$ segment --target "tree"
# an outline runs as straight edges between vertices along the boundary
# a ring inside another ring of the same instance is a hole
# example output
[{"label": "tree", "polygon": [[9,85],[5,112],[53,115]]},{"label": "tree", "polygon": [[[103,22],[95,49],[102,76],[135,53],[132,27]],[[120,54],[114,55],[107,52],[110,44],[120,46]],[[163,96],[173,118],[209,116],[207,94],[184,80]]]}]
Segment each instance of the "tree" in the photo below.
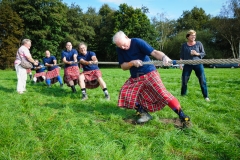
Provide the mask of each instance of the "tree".
[{"label": "tree", "polygon": [[0,16],[0,67],[1,69],[5,69],[13,66],[17,51],[17,50],[20,45],[21,40],[23,33],[23,26],[24,28],[23,20],[19,17],[17,13],[13,11],[9,3],[2,2],[1,4],[0,2],[0,11],[1,9]]},{"label": "tree", "polygon": [[87,41],[90,39],[94,39],[93,37],[95,36],[94,29],[92,26],[87,25],[85,20],[85,16],[80,7],[80,6],[73,4],[69,7],[69,9],[67,13],[67,26],[65,30],[67,33],[67,35],[64,41],[64,46],[65,48],[65,43],[69,41],[72,42],[73,46],[76,48],[80,41]]},{"label": "tree", "polygon": [[239,14],[240,6],[240,0],[231,0],[229,4],[222,7],[221,11],[219,16],[215,17],[212,22],[212,24],[217,33],[221,35],[223,38],[227,40],[230,45],[232,53],[232,57],[234,58],[238,58],[240,56],[239,52],[240,48],[240,35],[235,33],[240,33],[240,28],[239,30],[240,22],[240,18]]},{"label": "tree", "polygon": [[210,19],[210,15],[206,15],[205,11],[201,8],[194,7],[191,11],[184,11],[181,17],[177,20],[177,24],[176,28],[178,32],[184,30],[194,29],[195,30],[202,30],[208,28],[208,22]]},{"label": "tree", "polygon": [[176,23],[175,20],[169,20],[166,16],[166,14],[162,13],[161,14],[157,14],[157,17],[153,17],[152,20],[153,25],[155,29],[158,34],[158,36],[157,40],[159,45],[158,49],[162,51],[164,51],[165,43],[169,37],[173,36],[175,28]]},{"label": "tree", "polygon": [[97,44],[97,49],[99,60],[106,61],[106,59],[109,61],[116,61],[117,59],[117,55],[115,51],[115,46],[112,42],[112,35],[114,27],[113,19],[115,11],[116,10],[111,9],[107,4],[103,4],[105,5],[102,5],[99,11],[99,15],[101,18],[100,26],[95,30],[96,34],[96,38],[95,40]]},{"label": "tree", "polygon": [[41,60],[43,58],[45,50],[49,49],[48,50],[59,59],[60,57],[60,51],[62,48],[60,45],[63,41],[66,36],[66,32],[64,30],[67,24],[67,18],[66,18],[68,7],[62,3],[58,0],[15,0],[12,6],[13,8],[19,15],[24,21],[25,26],[24,31],[24,38],[28,38],[32,40],[32,44],[31,51],[33,57]]},{"label": "tree", "polygon": [[114,33],[120,30],[124,31],[130,38],[133,37],[137,37],[141,38],[145,40],[150,44],[155,47],[157,46],[156,39],[156,33],[154,29],[153,25],[151,25],[150,21],[146,15],[146,14],[141,11],[143,10],[138,8],[134,9],[134,8],[130,6],[130,7],[126,4],[122,4],[119,6],[119,10],[116,11],[114,15]]},{"label": "tree", "polygon": [[91,31],[87,36],[86,34],[86,38],[85,42],[89,43],[88,44],[88,48],[94,51],[98,50],[97,49],[96,38],[95,40],[96,36],[96,29],[98,29],[100,25],[101,18],[96,11],[96,9],[92,7],[88,7],[88,9],[84,15],[82,19],[85,25],[89,27],[90,29],[91,27]]}]

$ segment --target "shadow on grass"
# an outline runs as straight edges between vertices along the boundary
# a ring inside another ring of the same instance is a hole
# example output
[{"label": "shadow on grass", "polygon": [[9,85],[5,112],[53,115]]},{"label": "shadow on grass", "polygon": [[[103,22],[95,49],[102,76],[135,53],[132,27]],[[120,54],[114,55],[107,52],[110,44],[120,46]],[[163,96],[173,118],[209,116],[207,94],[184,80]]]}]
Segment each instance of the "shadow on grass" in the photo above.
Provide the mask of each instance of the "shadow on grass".
[{"label": "shadow on grass", "polygon": [[4,86],[0,85],[0,90],[1,90],[7,93],[11,93],[16,91],[16,89],[9,88]]},{"label": "shadow on grass", "polygon": [[28,82],[27,87],[28,88],[30,88],[26,90],[34,90],[32,91],[37,92],[41,94],[46,95],[46,94],[50,96],[59,97],[65,97],[67,93],[68,95],[70,90],[69,88],[69,92],[66,87],[66,86],[63,88],[61,88],[59,83],[56,83],[54,84],[50,87],[49,87],[45,84],[47,83],[41,82],[35,84],[31,82]]}]

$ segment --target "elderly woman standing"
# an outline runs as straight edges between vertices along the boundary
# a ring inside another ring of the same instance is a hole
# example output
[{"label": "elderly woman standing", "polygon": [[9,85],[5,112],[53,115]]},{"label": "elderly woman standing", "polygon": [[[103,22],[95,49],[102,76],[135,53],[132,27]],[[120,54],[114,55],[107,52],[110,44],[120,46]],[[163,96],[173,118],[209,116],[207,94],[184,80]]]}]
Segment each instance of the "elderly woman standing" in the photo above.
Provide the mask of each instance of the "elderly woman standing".
[{"label": "elderly woman standing", "polygon": [[[182,75],[182,80],[181,95],[183,96],[187,94],[187,84],[189,80],[191,74],[193,70],[195,71],[195,75],[196,75],[199,81],[200,86],[202,93],[203,96],[206,101],[210,101],[209,97],[208,96],[208,91],[206,77],[204,72],[204,68],[203,64],[191,65],[188,64],[184,66],[184,69],[181,65],[179,69],[183,70]],[[189,30],[186,35],[187,41],[186,43],[182,44],[181,49],[180,56],[180,60],[198,60],[203,58],[206,54],[204,50],[203,44],[199,41],[196,41],[196,31],[192,30]]]},{"label": "elderly woman standing", "polygon": [[21,67],[20,62],[21,64],[21,59],[25,59],[36,65],[37,65],[33,58],[32,57],[29,50],[31,46],[31,40],[29,39],[23,39],[21,44],[22,44],[20,48],[18,50],[16,55],[16,59],[14,63],[17,76],[17,81],[18,79],[17,86],[17,91],[19,94],[23,94],[26,89],[27,73],[27,69]]}]

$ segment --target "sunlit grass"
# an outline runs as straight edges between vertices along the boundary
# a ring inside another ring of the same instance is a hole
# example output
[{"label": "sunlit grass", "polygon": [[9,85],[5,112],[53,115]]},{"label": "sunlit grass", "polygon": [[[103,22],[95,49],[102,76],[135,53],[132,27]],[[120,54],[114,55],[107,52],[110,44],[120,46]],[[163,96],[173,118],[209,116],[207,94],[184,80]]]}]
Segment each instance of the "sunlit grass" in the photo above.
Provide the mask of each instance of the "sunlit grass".
[{"label": "sunlit grass", "polygon": [[133,117],[136,111],[130,110],[125,110],[117,107],[118,95],[121,87],[129,76],[129,72],[116,68],[113,69],[101,69],[111,97],[110,101],[105,101],[103,91],[99,88],[91,90],[87,90],[89,97],[88,101],[81,101],[81,94],[79,86],[76,94],[71,94],[71,89],[66,86],[60,88],[58,83],[54,84],[52,88],[47,88],[44,83],[33,84],[28,82],[27,87],[27,92],[22,95],[17,94],[16,89],[16,73],[13,71],[0,71],[0,92],[1,96],[0,103],[0,115],[1,119],[0,128],[0,159],[66,159],[107,160],[152,159],[156,160],[163,159],[240,159],[240,116],[239,112],[240,96],[239,80],[240,69],[205,69],[211,102],[204,102],[196,76],[192,73],[189,83],[188,96],[180,97],[181,79],[181,70],[175,69],[158,69],[164,84],[171,93],[178,98],[185,112],[191,117],[192,127],[187,129],[181,130],[175,127],[174,124],[166,124],[160,121],[161,118],[177,118],[177,115],[167,106],[162,110],[158,112],[152,113],[153,120],[143,125],[133,125],[124,121],[126,117]]}]

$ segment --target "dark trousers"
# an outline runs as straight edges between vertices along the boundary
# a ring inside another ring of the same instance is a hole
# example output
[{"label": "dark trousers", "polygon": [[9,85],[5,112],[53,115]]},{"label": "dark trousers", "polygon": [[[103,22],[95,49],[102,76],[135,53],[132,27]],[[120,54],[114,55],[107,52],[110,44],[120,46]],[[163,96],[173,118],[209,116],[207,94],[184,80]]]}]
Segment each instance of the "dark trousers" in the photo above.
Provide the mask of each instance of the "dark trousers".
[{"label": "dark trousers", "polygon": [[192,70],[194,70],[197,77],[198,78],[202,93],[204,98],[208,97],[208,91],[207,86],[206,79],[204,71],[204,68],[202,64],[198,64],[200,65],[184,65],[183,71],[182,74],[182,80],[181,95],[186,95],[187,93],[187,84],[189,80]]}]

